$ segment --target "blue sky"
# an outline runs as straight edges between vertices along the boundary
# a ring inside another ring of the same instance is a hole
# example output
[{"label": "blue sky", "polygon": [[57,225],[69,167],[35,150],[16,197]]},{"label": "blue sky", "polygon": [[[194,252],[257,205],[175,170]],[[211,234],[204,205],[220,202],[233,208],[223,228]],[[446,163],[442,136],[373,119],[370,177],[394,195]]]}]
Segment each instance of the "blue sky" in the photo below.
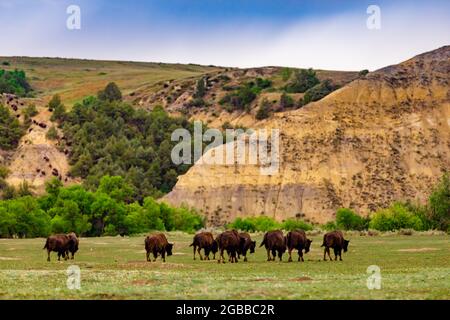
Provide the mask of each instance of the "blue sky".
[{"label": "blue sky", "polygon": [[[422,52],[450,44],[450,1],[444,0],[414,1],[317,0],[313,1],[297,0],[272,1],[266,0],[126,0],[0,0],[0,32],[7,41],[0,41],[0,55],[50,56],[121,60],[153,61],[210,64],[243,67],[271,65],[347,70],[375,69],[402,61]],[[81,7],[81,30],[67,30],[66,25],[66,9],[71,3]],[[381,30],[369,30],[366,26],[367,15],[366,8],[372,4],[378,5],[381,10]]]}]

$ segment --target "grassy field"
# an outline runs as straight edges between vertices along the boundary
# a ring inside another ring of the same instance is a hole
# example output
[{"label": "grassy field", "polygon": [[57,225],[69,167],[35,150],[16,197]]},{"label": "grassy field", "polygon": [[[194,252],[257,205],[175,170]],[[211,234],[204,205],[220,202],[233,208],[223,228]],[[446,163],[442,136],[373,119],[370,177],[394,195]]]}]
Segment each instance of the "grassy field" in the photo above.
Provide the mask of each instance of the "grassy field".
[{"label": "grassy field", "polygon": [[0,57],[0,61],[8,61],[11,66],[0,66],[0,69],[12,70],[17,68],[25,71],[37,97],[47,101],[55,94],[59,94],[67,107],[71,107],[73,103],[78,102],[87,96],[94,95],[112,81],[116,82],[125,95],[141,87],[151,87],[162,81],[190,78],[199,76],[207,72],[219,70],[219,68],[194,65],[172,64],[137,62],[113,61],[82,60],[78,59],[44,58],[18,57]]},{"label": "grassy field", "polygon": [[[249,258],[249,262],[219,264],[215,261],[193,261],[190,245],[192,235],[177,233],[168,233],[168,240],[175,243],[174,254],[165,262],[145,263],[144,237],[113,237],[81,239],[79,252],[74,261],[57,261],[53,252],[51,262],[46,262],[46,252],[42,249],[45,239],[32,239],[28,240],[0,239],[0,298],[5,299],[294,299],[450,299],[450,237],[417,235],[411,236],[379,236],[375,237],[349,236],[351,240],[349,250],[343,257],[344,261],[322,262],[321,236],[313,237],[312,251],[306,255],[304,263],[287,263],[287,254],[282,262],[266,262],[265,250],[259,248]],[[368,265],[376,265],[381,268],[382,286],[381,290],[369,290],[366,285]],[[78,265],[81,270],[81,290],[68,290],[66,268],[72,264]],[[253,235],[259,245],[262,235]]]}]

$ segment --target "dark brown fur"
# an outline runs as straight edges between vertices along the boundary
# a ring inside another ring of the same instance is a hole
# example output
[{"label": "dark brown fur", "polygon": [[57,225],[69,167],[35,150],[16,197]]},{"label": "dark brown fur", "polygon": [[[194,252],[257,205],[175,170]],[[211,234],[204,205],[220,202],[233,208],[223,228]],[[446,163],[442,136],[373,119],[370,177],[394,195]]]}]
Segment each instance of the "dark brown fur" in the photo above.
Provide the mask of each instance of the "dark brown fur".
[{"label": "dark brown fur", "polygon": [[[275,231],[270,231],[266,233],[260,247],[264,245],[267,251],[267,257],[268,257],[267,261],[275,261],[276,254],[278,253],[279,260],[282,261],[282,256],[286,250],[286,237],[284,237],[282,231],[277,230]],[[269,254],[272,253],[272,256]]]},{"label": "dark brown fur", "polygon": [[60,261],[61,255],[66,261],[68,258],[68,254],[66,254],[73,245],[74,247],[74,240],[71,236],[63,234],[59,234],[57,235],[53,235],[47,238],[46,242],[43,249],[47,249],[48,256],[47,261],[50,261],[50,254],[52,251],[58,253],[58,261]]},{"label": "dark brown fur", "polygon": [[238,262],[237,255],[238,251],[240,247],[241,239],[238,232],[234,230],[230,230],[224,232],[217,237],[216,240],[220,252],[219,256],[218,263],[222,262],[225,263],[224,254],[225,249],[229,257],[230,263]]},{"label": "dark brown fur", "polygon": [[292,258],[291,254],[294,249],[298,250],[298,261],[304,261],[303,254],[303,250],[305,250],[305,253],[309,253],[310,247],[312,240],[308,239],[305,232],[302,230],[295,230],[290,232],[286,235],[287,241],[287,245],[289,257],[288,262],[292,262]]},{"label": "dark brown fur", "polygon": [[324,235],[322,247],[325,247],[324,252],[324,261],[326,261],[326,256],[327,252],[331,261],[332,259],[330,253],[330,248],[333,248],[335,257],[335,260],[337,260],[338,255],[341,262],[342,260],[342,251],[347,252],[349,241],[350,240],[345,240],[342,232],[340,231],[334,231],[328,233]]},{"label": "dark brown fur", "polygon": [[172,255],[173,244],[169,243],[165,235],[161,233],[156,234],[147,236],[145,240],[146,258],[149,263],[150,261],[150,253],[153,253],[154,259],[155,262],[159,253],[162,258],[163,262],[165,262],[165,257]]},{"label": "dark brown fur", "polygon": [[247,262],[247,253],[249,250],[249,253],[255,253],[256,241],[252,241],[252,240],[249,234],[244,232],[245,233],[240,233],[239,235],[241,239],[240,243],[240,247],[238,251],[238,259],[241,254],[244,258],[244,262]]},{"label": "dark brown fur", "polygon": [[[189,246],[193,246],[193,250],[194,260],[196,260],[195,256],[197,251],[199,255],[201,260],[205,259],[210,260],[209,255],[212,251],[213,255],[213,259],[215,259],[215,256],[218,250],[218,246],[216,241],[215,241],[213,236],[212,233],[208,232],[202,232],[197,234],[194,236],[193,243]],[[205,257],[202,257],[201,250],[202,249],[204,249],[205,255]]]}]

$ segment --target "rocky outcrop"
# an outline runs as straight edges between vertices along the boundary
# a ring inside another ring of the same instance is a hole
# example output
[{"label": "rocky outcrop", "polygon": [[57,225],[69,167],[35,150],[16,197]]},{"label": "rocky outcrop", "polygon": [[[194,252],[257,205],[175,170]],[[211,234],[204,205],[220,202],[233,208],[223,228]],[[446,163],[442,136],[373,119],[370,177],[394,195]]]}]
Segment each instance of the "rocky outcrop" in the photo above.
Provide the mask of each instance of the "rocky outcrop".
[{"label": "rocky outcrop", "polygon": [[281,132],[281,161],[279,173],[271,176],[261,176],[258,165],[225,166],[221,165],[194,165],[179,181],[173,191],[163,199],[169,203],[179,205],[183,203],[196,208],[206,215],[210,224],[219,225],[239,216],[266,215],[282,220],[291,217],[301,217],[312,222],[322,223],[332,219],[337,208],[344,206],[353,208],[363,215],[398,200],[413,199],[424,202],[431,187],[446,169],[450,169],[450,46],[417,56],[399,65],[390,66],[369,74],[365,78],[356,80],[317,102],[298,110],[276,114],[273,118],[255,124],[255,128],[279,128]]}]

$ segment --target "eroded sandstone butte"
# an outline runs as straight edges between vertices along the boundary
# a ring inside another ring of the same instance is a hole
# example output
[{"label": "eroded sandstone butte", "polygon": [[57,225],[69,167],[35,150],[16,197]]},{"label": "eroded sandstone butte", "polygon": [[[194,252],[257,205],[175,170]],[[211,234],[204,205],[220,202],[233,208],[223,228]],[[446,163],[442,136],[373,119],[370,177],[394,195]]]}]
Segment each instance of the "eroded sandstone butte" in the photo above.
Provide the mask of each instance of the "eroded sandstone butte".
[{"label": "eroded sandstone butte", "polygon": [[163,200],[176,205],[185,204],[196,208],[206,216],[210,225],[220,225],[237,217],[259,215],[265,215],[281,220],[291,217],[300,217],[308,221],[321,223],[331,220],[339,207],[351,207],[362,215],[388,205],[393,201],[410,199],[424,202],[432,186],[450,166],[450,45],[430,52],[422,54],[400,64],[384,68],[369,74],[363,79],[356,80],[317,102],[298,110],[276,114],[271,118],[257,124],[256,128],[279,128],[281,132],[281,161],[279,173],[271,176],[261,175],[257,165],[194,165],[178,182],[173,191]]}]

